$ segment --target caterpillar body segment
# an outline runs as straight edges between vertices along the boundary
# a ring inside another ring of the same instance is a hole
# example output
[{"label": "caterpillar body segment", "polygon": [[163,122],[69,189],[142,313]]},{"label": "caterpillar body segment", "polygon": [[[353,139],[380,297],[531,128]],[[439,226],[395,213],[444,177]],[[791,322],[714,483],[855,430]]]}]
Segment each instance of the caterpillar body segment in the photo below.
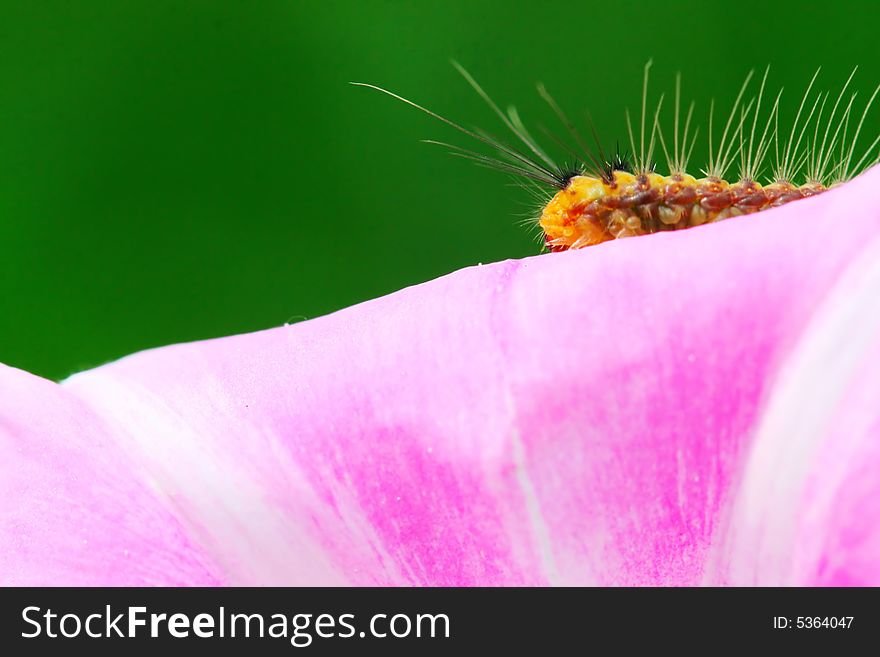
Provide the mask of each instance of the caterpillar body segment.
[{"label": "caterpillar body segment", "polygon": [[696,178],[687,174],[660,175],[655,173],[634,174],[626,171],[614,171],[609,178],[585,176],[576,176],[548,202],[542,211],[539,224],[544,233],[546,247],[552,251],[582,248],[615,239],[686,228],[756,212],[820,193],[827,188],[819,182],[797,186],[782,181],[764,186],[752,181],[729,182],[717,177]]}]

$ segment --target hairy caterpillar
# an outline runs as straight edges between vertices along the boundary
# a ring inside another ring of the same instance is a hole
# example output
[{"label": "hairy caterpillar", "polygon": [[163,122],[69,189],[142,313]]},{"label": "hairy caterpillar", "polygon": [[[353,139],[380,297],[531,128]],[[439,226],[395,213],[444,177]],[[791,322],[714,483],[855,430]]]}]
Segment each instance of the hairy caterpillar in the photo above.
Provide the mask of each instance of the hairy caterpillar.
[{"label": "hairy caterpillar", "polygon": [[[877,86],[864,108],[850,139],[846,139],[857,93],[847,93],[855,68],[828,110],[829,92],[812,94],[819,69],[807,85],[788,137],[779,138],[779,105],[783,91],[778,92],[765,116],[761,116],[769,67],[765,72],[756,97],[743,101],[753,74],[749,72],[730,111],[717,145],[713,144],[714,101],[709,108],[709,160],[699,179],[687,172],[698,130],[692,126],[694,103],[690,104],[681,127],[681,75],[676,76],[672,141],[667,141],[659,124],[664,96],[660,96],[646,133],[650,61],[645,65],[638,139],[628,110],[626,116],[631,155],[606,156],[593,129],[596,150],[590,149],[573,124],[542,84],[537,90],[572,137],[577,150],[564,146],[575,158],[575,165],[562,169],[530,134],[514,106],[503,112],[464,67],[453,64],[523,146],[515,148],[481,131],[471,130],[386,89],[368,83],[352,83],[374,89],[403,102],[443,122],[495,151],[495,157],[443,142],[424,140],[450,149],[452,153],[556,191],[543,208],[537,222],[543,232],[543,244],[552,251],[581,248],[614,239],[685,228],[752,213],[817,194],[854,177],[880,160],[880,155],[870,158],[880,140],[879,134],[854,164],[855,147],[870,108],[880,90]],[[657,174],[654,156],[658,142],[667,162],[669,175]],[[773,149],[775,157],[765,184],[758,182]],[[738,158],[738,181],[730,182],[724,178]]]}]

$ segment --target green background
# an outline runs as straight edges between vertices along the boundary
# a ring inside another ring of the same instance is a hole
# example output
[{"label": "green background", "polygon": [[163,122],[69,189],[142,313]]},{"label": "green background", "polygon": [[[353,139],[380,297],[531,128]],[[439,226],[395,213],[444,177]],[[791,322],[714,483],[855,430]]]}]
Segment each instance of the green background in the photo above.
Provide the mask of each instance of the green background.
[{"label": "green background", "polygon": [[[536,253],[535,238],[515,222],[534,211],[532,199],[497,172],[483,170],[417,141],[429,137],[465,143],[444,126],[379,94],[346,84],[356,79],[384,85],[459,120],[500,132],[492,115],[448,63],[460,60],[503,105],[515,101],[532,126],[552,121],[533,89],[542,80],[572,115],[588,106],[606,143],[625,138],[623,109],[639,103],[642,64],[653,56],[655,89],[670,89],[676,69],[683,73],[685,95],[696,99],[701,124],[711,96],[727,107],[748,69],[772,64],[770,86],[789,90],[782,117],[789,116],[813,70],[823,64],[821,87],[837,90],[853,65],[862,65],[853,85],[865,96],[880,79],[877,9],[870,3],[571,2],[332,2],[115,0],[106,2],[0,2],[0,361],[55,379],[143,348],[260,329],[316,316],[470,265]],[[871,136],[878,130],[877,111],[869,125]]]}]

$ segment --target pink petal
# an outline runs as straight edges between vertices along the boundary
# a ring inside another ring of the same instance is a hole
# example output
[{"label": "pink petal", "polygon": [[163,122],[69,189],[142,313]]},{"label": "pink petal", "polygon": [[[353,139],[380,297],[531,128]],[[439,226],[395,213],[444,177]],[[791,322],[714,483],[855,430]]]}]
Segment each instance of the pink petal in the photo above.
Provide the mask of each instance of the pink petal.
[{"label": "pink petal", "polygon": [[0,507],[0,575],[9,581],[273,584],[777,584],[880,584],[880,469],[880,340],[878,334],[879,168],[829,193],[763,213],[700,228],[469,269],[309,322],[253,334],[151,350],[73,377],[61,387],[9,370],[0,379],[0,440],[4,493]]},{"label": "pink petal", "polygon": [[123,453],[105,422],[84,403],[58,385],[0,365],[0,576],[0,585],[209,585],[223,581],[203,550],[190,539],[172,509],[148,483],[150,477]]},{"label": "pink petal", "polygon": [[878,477],[880,470],[880,273],[880,240],[874,239],[837,283],[836,288],[826,298],[780,371],[737,486],[739,490],[727,528],[727,541],[720,553],[732,555],[726,564],[729,581],[740,584],[858,585],[880,582],[880,511]]}]

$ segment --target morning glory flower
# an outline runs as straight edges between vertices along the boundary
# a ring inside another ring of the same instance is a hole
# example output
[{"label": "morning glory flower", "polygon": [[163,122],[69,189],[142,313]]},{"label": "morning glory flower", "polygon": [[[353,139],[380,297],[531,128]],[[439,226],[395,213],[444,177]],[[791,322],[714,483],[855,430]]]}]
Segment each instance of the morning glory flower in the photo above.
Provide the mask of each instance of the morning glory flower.
[{"label": "morning glory flower", "polygon": [[255,333],[148,350],[55,383],[14,368],[0,367],[0,585],[879,585],[880,568],[880,169],[875,168],[843,186],[776,209],[688,230],[620,240],[589,248],[473,267],[317,319]]}]

